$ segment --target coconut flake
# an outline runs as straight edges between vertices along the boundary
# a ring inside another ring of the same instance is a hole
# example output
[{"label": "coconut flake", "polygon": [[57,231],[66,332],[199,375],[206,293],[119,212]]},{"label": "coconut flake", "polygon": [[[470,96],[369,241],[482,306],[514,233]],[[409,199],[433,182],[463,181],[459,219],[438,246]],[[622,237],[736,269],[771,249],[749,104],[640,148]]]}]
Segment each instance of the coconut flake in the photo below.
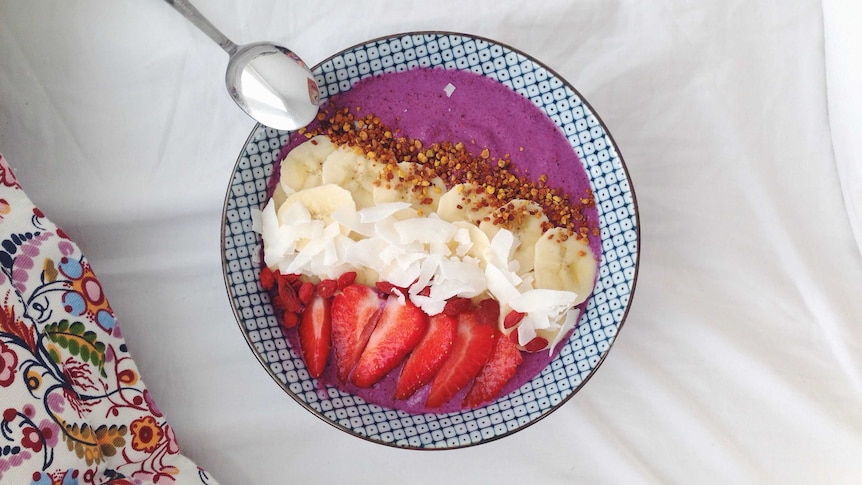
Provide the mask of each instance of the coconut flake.
[{"label": "coconut flake", "polygon": [[309,222],[312,218],[310,213],[305,205],[300,201],[296,201],[296,202],[286,207],[282,210],[278,210],[278,218],[281,224],[288,225],[296,225]]},{"label": "coconut flake", "polygon": [[385,242],[379,239],[373,238],[369,238],[345,245],[345,250],[342,257],[344,261],[352,264],[358,267],[368,267],[379,273],[384,269],[385,264],[380,255],[387,246]]},{"label": "coconut flake", "polygon": [[447,301],[433,298],[417,294],[410,294],[410,300],[417,306],[430,316],[436,315],[442,312]]},{"label": "coconut flake", "polygon": [[498,300],[501,304],[509,302],[520,296],[520,292],[510,280],[508,276],[501,269],[494,265],[488,264],[485,269],[484,273],[487,283],[488,289],[492,296]]},{"label": "coconut flake", "polygon": [[[300,242],[304,243],[299,250],[295,258],[287,268],[287,273],[292,274],[296,273],[301,274],[306,274],[311,273],[310,268],[312,260],[317,256],[325,251],[329,244],[333,244],[332,239],[336,233],[340,233],[340,228],[336,223],[329,226],[335,226],[335,230],[331,230],[327,231],[324,227],[322,221],[314,220],[306,224],[301,224],[296,228],[302,231],[302,239]],[[300,243],[296,246],[300,247]]]},{"label": "coconut flake", "polygon": [[331,214],[332,220],[339,223],[344,228],[366,237],[372,237],[374,234],[373,224],[361,222],[359,213],[353,207],[345,205],[338,208]]},{"label": "coconut flake", "polygon": [[262,213],[261,209],[254,207],[250,209],[250,215],[252,227],[251,227],[254,232],[258,233],[262,233]]},{"label": "coconut flake", "polygon": [[566,313],[562,326],[555,336],[554,340],[549,344],[549,353],[552,353],[557,344],[562,340],[569,331],[577,325],[580,312],[577,308],[571,308]]},{"label": "coconut flake", "polygon": [[483,272],[476,266],[456,260],[448,259],[441,259],[431,287],[431,297],[445,299],[457,296],[471,298],[479,295],[487,289],[487,282]]},{"label": "coconut flake", "polygon": [[488,260],[489,263],[494,264],[502,268],[507,268],[515,249],[516,238],[512,232],[502,227],[494,236],[490,242],[489,250],[490,254]]},{"label": "coconut flake", "polygon": [[520,294],[519,292],[518,296],[509,300],[508,304],[515,310],[522,313],[534,313],[543,312],[554,315],[558,315],[574,305],[576,294],[572,292],[547,289],[533,289]]},{"label": "coconut flake", "polygon": [[358,210],[359,218],[360,223],[375,223],[391,217],[403,209],[410,207],[410,203],[404,202],[386,202]]},{"label": "coconut flake", "polygon": [[535,330],[535,326],[532,324],[530,315],[525,315],[520,324],[517,328],[518,336],[518,340],[521,345],[525,345],[535,338],[537,334]]},{"label": "coconut flake", "polygon": [[419,274],[414,284],[410,288],[410,294],[417,294],[431,284],[432,279],[436,273],[442,260],[442,256],[435,254],[431,254],[422,261]]},{"label": "coconut flake", "polygon": [[381,276],[387,281],[398,287],[409,287],[419,276],[421,268],[421,259],[424,255],[413,253],[404,253],[395,258],[389,266],[384,271]]},{"label": "coconut flake", "polygon": [[394,223],[394,229],[400,236],[400,243],[405,245],[417,242],[424,244],[432,244],[445,245],[455,233],[457,229],[450,223],[441,219],[434,214],[428,217],[420,217],[402,220]]},{"label": "coconut flake", "polygon": [[452,238],[452,240],[458,244],[455,253],[458,257],[463,258],[467,254],[474,244],[472,240],[468,229],[462,227],[457,229]]}]

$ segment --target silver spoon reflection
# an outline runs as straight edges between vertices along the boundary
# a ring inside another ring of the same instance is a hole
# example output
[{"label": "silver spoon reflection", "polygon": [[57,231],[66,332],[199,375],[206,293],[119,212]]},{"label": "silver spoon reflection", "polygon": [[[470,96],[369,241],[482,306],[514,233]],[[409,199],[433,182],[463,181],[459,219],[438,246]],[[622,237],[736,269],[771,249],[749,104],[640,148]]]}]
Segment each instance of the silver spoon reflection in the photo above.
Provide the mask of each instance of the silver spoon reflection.
[{"label": "silver spoon reflection", "polygon": [[287,48],[269,43],[258,43],[239,45],[232,42],[214,26],[187,0],[164,0],[206,34],[230,55],[225,80],[228,91],[236,103],[250,116],[261,124],[280,130],[294,130],[306,125],[314,119],[318,112],[319,98],[319,89],[310,70],[302,60]]}]

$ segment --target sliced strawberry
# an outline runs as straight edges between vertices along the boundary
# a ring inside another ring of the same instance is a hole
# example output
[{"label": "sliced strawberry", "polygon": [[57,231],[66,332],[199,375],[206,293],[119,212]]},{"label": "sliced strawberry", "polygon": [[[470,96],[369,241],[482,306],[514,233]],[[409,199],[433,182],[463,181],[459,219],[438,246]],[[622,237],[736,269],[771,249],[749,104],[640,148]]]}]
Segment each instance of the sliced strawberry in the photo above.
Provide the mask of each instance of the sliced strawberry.
[{"label": "sliced strawberry", "polygon": [[498,333],[491,358],[475,378],[471,387],[463,401],[463,407],[472,408],[492,400],[497,397],[505,385],[514,375],[523,360],[523,356],[513,341]]},{"label": "sliced strawberry", "polygon": [[458,325],[455,317],[443,313],[429,317],[428,329],[413,351],[408,357],[400,374],[396,387],[395,398],[401,400],[407,399],[431,380],[438,371],[451,351]]},{"label": "sliced strawberry", "polygon": [[408,299],[402,303],[398,297],[390,295],[387,299],[377,324],[351,375],[351,380],[357,387],[364,388],[372,386],[401,363],[409,352],[414,349],[425,333],[428,327],[428,316]]},{"label": "sliced strawberry", "polygon": [[300,345],[305,363],[311,376],[317,378],[323,373],[330,352],[332,323],[331,316],[331,301],[315,294],[303,312],[298,331]]},{"label": "sliced strawberry", "polygon": [[458,327],[450,355],[445,361],[433,380],[426,403],[429,408],[436,408],[446,403],[473,378],[474,378],[488,361],[493,351],[497,334],[496,327],[484,321],[483,317],[478,310],[463,313],[458,316]]},{"label": "sliced strawberry", "polygon": [[377,291],[364,285],[354,284],[346,287],[332,299],[332,342],[338,379],[342,382],[346,382],[349,374],[359,358],[378,320],[381,310],[381,300]]}]

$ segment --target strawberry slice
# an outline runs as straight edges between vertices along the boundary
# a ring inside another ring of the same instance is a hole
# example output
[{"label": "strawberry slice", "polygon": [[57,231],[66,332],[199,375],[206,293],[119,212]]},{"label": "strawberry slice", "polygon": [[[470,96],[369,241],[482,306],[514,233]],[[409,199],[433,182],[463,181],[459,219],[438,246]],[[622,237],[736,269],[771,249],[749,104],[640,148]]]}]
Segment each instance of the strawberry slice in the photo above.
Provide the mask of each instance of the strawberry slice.
[{"label": "strawberry slice", "polygon": [[493,351],[490,359],[475,378],[471,387],[464,399],[463,408],[472,408],[485,403],[497,397],[507,382],[512,378],[523,361],[523,357],[515,342],[498,333]]},{"label": "strawberry slice", "polygon": [[298,329],[298,333],[301,351],[310,375],[315,378],[323,374],[330,351],[332,322],[331,317],[331,301],[315,294],[302,314]]},{"label": "strawberry slice", "polygon": [[431,380],[441,367],[452,348],[458,325],[455,317],[443,313],[429,317],[428,329],[413,351],[408,357],[400,374],[396,387],[395,398],[399,400],[407,399]]},{"label": "strawberry slice", "polygon": [[476,376],[488,361],[494,349],[497,332],[495,327],[485,321],[484,316],[474,311],[459,314],[457,331],[450,355],[445,361],[432,382],[426,404],[430,408],[435,408],[443,405],[448,401],[472,379]]},{"label": "strawberry slice", "polygon": [[331,311],[332,319],[332,342],[338,380],[346,382],[349,374],[358,360],[376,325],[381,311],[381,300],[376,290],[358,283],[346,287],[333,298]]},{"label": "strawberry slice", "polygon": [[415,347],[422,338],[428,327],[428,316],[407,298],[402,303],[397,296],[390,295],[387,299],[377,324],[351,375],[351,380],[357,387],[364,388],[372,386],[402,362],[407,354]]}]

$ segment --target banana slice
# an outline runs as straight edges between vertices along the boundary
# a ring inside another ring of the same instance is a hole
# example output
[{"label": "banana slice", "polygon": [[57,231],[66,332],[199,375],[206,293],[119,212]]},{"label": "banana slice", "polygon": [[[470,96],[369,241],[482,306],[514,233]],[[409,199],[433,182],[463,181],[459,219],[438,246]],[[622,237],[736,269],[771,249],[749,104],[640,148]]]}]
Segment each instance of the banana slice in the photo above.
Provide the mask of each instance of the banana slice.
[{"label": "banana slice", "polygon": [[281,183],[275,185],[271,199],[272,199],[273,206],[277,211],[281,206],[284,202],[288,196],[285,191]]},{"label": "banana slice", "polygon": [[440,218],[449,222],[466,221],[478,225],[483,220],[490,215],[498,204],[496,198],[484,191],[480,186],[470,183],[456,184],[440,198],[438,202],[437,213]]},{"label": "banana slice", "polygon": [[571,291],[577,294],[575,305],[579,304],[585,300],[592,291],[597,270],[597,262],[592,251],[588,245],[572,231],[564,228],[556,227],[545,232],[535,244],[535,283],[537,288]]},{"label": "banana slice", "polygon": [[454,237],[450,240],[449,245],[450,253],[455,255],[463,260],[467,257],[474,258],[478,261],[480,268],[484,270],[487,260],[486,250],[488,252],[490,245],[490,238],[474,224],[464,221],[456,221],[452,223],[457,229]]},{"label": "banana slice", "polygon": [[407,202],[422,216],[437,211],[439,200],[446,191],[445,182],[431,170],[421,164],[410,162],[401,162],[396,165],[387,165],[383,167],[373,190],[373,199],[375,204],[390,202]]},{"label": "banana slice", "polygon": [[381,164],[371,160],[350,147],[339,147],[329,155],[323,163],[321,182],[325,184],[336,184],[348,190],[352,195],[358,209],[374,206],[373,193],[374,185],[381,170]]},{"label": "banana slice", "polygon": [[326,135],[318,135],[292,149],[281,162],[280,175],[280,184],[284,193],[289,195],[301,190],[321,185],[322,181],[322,166],[325,160],[335,149],[334,145]]},{"label": "banana slice", "polygon": [[479,228],[488,235],[491,240],[501,228],[509,229],[518,239],[519,243],[514,252],[513,259],[519,262],[518,274],[522,275],[534,269],[535,260],[535,244],[543,234],[549,225],[549,220],[541,207],[535,202],[523,199],[514,199],[490,213],[490,220],[484,220],[479,224]]},{"label": "banana slice", "polygon": [[[326,184],[301,190],[287,197],[284,202],[278,210],[278,219],[283,223],[288,222],[282,218],[290,207],[298,202],[302,203],[308,211],[312,219],[322,221],[327,225],[333,222],[332,215],[336,210],[342,207],[355,210],[356,205],[350,192],[336,184]],[[348,233],[349,229],[343,228],[343,233]]]}]

